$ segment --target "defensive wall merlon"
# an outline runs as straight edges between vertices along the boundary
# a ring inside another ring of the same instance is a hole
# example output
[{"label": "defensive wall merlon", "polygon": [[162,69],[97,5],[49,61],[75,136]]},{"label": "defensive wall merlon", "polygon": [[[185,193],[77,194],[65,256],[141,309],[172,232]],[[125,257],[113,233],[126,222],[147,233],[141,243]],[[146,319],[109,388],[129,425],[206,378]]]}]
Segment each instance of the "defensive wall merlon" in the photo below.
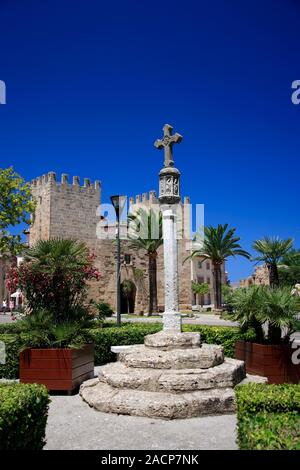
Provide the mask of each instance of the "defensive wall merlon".
[{"label": "defensive wall merlon", "polygon": [[67,174],[63,173],[61,176],[60,181],[57,180],[56,172],[49,172],[37,178],[32,180],[32,188],[38,188],[47,185],[56,185],[61,187],[61,188],[65,187],[84,188],[92,190],[100,191],[101,187],[101,183],[99,180],[95,180],[93,184],[89,178],[83,178],[83,185],[80,184],[80,176],[73,176],[72,180],[72,184],[69,183],[69,178]]},{"label": "defensive wall merlon", "polygon": [[[129,197],[129,204],[130,206],[136,204],[158,204],[158,198],[155,190],[151,190],[148,194],[147,192],[134,196],[136,197]],[[183,200],[183,204],[186,205],[186,204],[190,204],[190,197],[186,196],[185,196]]]}]

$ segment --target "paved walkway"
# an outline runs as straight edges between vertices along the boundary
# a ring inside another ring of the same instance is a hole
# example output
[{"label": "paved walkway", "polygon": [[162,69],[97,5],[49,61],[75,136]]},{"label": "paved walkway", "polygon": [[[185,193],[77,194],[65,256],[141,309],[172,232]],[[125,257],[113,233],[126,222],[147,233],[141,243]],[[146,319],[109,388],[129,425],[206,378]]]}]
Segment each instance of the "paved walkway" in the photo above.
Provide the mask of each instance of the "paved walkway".
[{"label": "paved walkway", "polygon": [[194,449],[201,450],[223,450],[238,449],[235,440],[235,433],[236,419],[235,415],[229,415],[169,421],[165,420],[109,414],[98,412],[88,406],[78,394],[74,396],[52,396],[46,432],[47,443],[44,449],[53,450],[95,450],[112,449],[153,450],[158,449],[169,450],[173,449],[182,450]]},{"label": "paved walkway", "polygon": [[[238,323],[227,320],[221,319],[218,315],[210,314],[201,314],[195,318],[191,318],[185,317],[182,318],[182,324],[195,324],[215,326],[238,326]],[[140,322],[151,323],[155,323],[162,322],[162,317],[146,317],[138,316],[135,318],[131,317],[127,318],[122,316],[122,322],[129,322],[136,323],[134,322],[142,323]],[[115,319],[111,320],[115,322]]]},{"label": "paved walkway", "polygon": [[6,314],[0,313],[0,324],[7,323],[11,323],[12,321],[11,316],[10,314]]}]

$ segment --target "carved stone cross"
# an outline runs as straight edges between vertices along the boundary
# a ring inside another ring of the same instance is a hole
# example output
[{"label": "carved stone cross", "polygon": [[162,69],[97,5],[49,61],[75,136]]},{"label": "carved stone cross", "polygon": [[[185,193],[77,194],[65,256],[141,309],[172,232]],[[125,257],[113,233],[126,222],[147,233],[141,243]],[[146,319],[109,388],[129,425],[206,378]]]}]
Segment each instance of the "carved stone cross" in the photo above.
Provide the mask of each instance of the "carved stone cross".
[{"label": "carved stone cross", "polygon": [[164,166],[167,167],[174,166],[174,162],[173,158],[172,151],[173,144],[181,142],[183,137],[180,134],[176,133],[173,136],[172,133],[173,128],[170,124],[165,124],[163,128],[164,135],[162,139],[157,139],[154,144],[155,147],[159,149],[164,148]]}]

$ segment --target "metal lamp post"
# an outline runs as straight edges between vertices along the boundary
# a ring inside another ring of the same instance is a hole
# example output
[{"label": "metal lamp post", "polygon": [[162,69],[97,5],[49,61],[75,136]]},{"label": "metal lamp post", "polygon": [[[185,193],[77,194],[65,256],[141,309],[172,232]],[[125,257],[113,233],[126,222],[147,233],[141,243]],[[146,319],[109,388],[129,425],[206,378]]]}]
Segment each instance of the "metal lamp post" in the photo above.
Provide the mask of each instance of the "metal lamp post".
[{"label": "metal lamp post", "polygon": [[115,210],[116,216],[117,225],[116,230],[116,239],[117,243],[116,248],[116,279],[117,301],[117,326],[121,326],[121,272],[120,268],[121,264],[120,235],[120,217],[124,208],[126,201],[126,196],[115,195],[110,197],[113,206]]}]

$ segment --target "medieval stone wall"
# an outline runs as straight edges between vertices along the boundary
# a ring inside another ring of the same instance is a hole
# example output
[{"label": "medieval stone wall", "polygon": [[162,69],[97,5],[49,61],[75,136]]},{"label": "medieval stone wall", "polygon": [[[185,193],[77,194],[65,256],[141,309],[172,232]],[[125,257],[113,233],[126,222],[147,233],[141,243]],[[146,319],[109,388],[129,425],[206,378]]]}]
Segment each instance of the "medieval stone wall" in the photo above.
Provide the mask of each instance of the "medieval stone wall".
[{"label": "medieval stone wall", "polygon": [[[72,185],[68,183],[67,175],[63,175],[58,183],[55,173],[51,172],[35,180],[32,184],[32,192],[37,204],[30,232],[29,244],[33,245],[38,239],[61,238],[73,238],[85,242],[95,255],[95,264],[102,275],[100,281],[91,283],[89,293],[91,298],[108,302],[116,309],[116,264],[114,237],[116,224],[104,222],[106,237],[99,237],[99,225],[103,224],[98,208],[101,202],[101,184],[97,181],[92,185],[89,179],[85,179],[82,187],[78,177],[73,177]],[[121,240],[121,280],[130,279],[136,286],[135,312],[147,311],[148,297],[148,259],[145,251],[130,249],[128,240]],[[191,282],[192,276],[191,261],[183,264],[183,260],[188,256],[190,248],[189,234],[184,234],[186,238],[178,239],[179,283],[179,303],[181,308],[189,308],[191,304]],[[160,310],[164,310],[164,282],[163,247],[160,247],[157,260],[157,274],[158,302]],[[129,210],[137,209],[142,203],[148,207],[159,202],[154,190],[129,199]],[[184,211],[190,202],[189,198],[184,198],[182,213],[179,209],[178,222],[180,227],[180,219],[186,216]]]}]

